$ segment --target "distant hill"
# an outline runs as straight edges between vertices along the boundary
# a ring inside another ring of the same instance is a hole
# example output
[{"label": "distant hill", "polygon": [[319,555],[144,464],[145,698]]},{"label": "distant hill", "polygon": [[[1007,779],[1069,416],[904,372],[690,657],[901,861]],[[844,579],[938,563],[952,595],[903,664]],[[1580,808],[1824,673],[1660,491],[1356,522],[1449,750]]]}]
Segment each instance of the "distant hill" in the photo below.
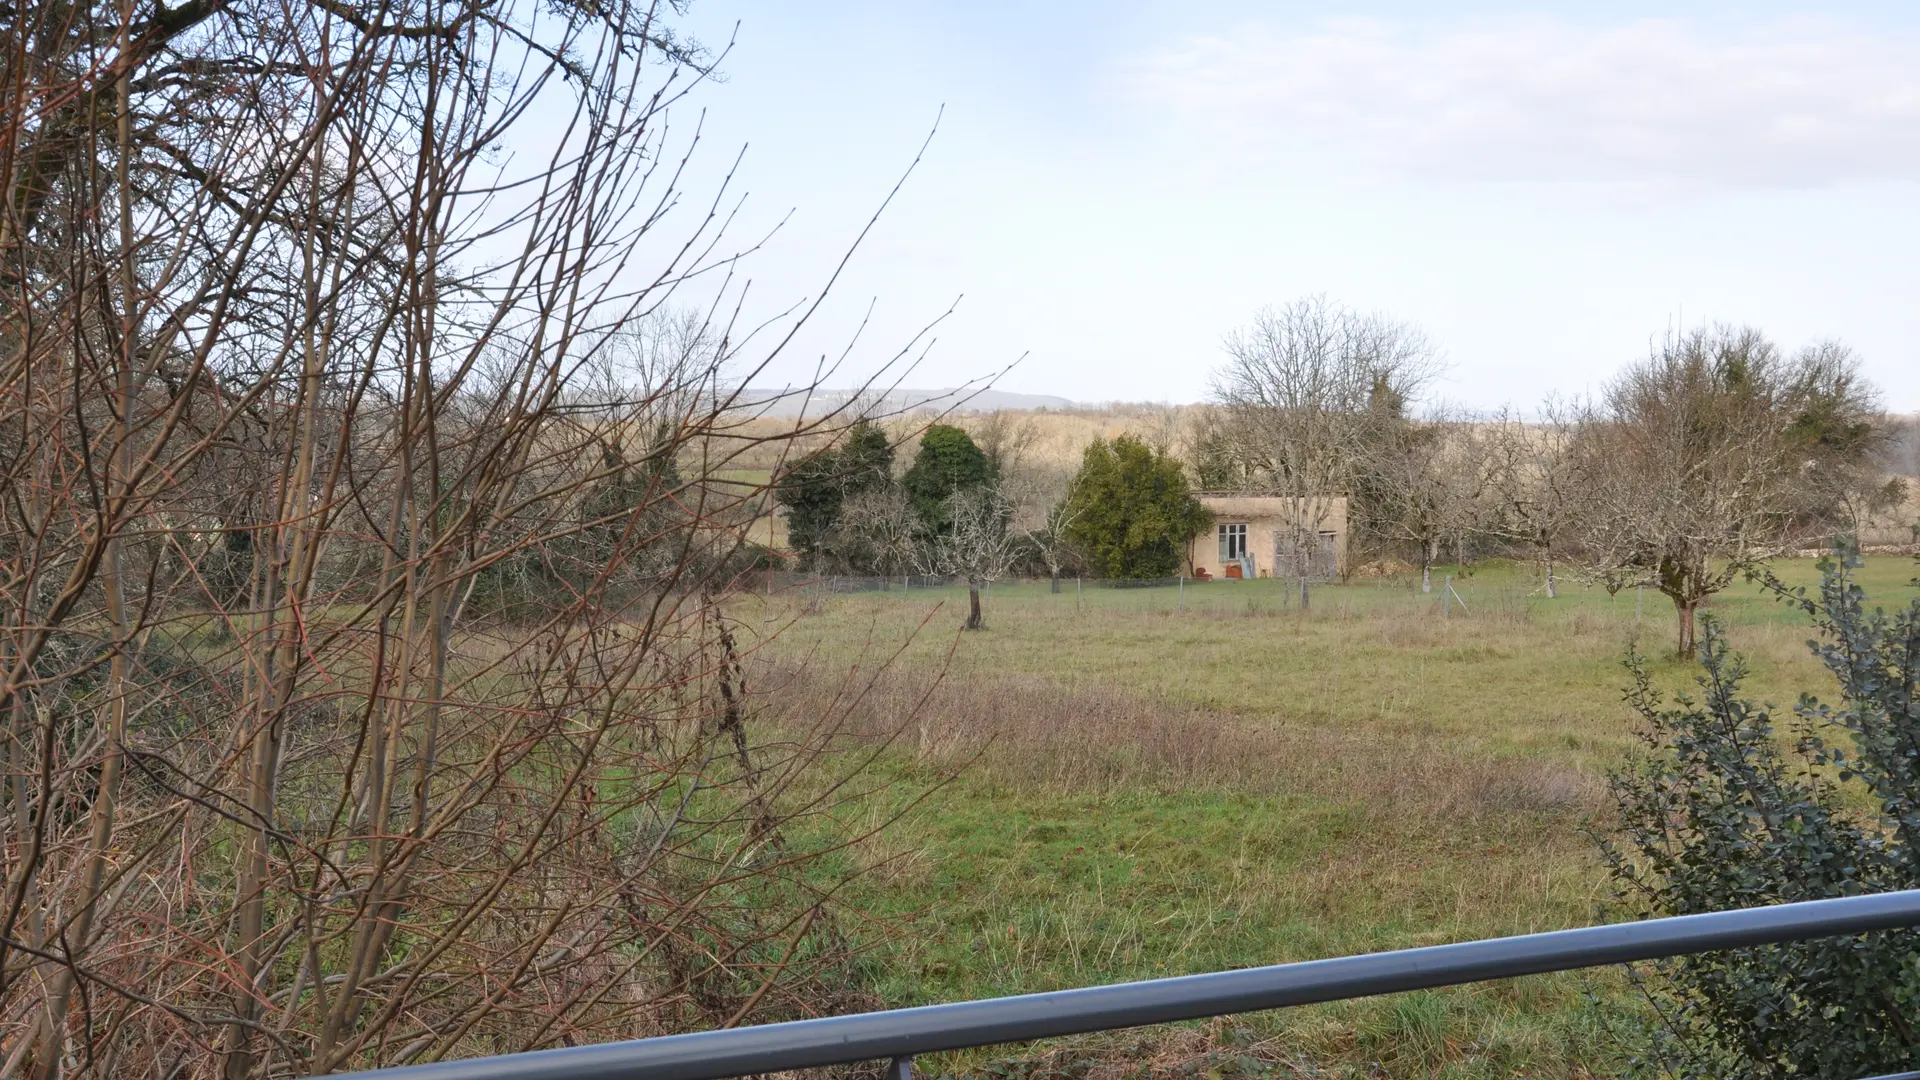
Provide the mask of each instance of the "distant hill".
[{"label": "distant hill", "polygon": [[898,389],[884,395],[850,390],[818,389],[810,392],[748,391],[742,395],[743,403],[766,417],[787,418],[831,412],[858,398],[871,406],[871,411],[884,415],[895,415],[922,410],[986,413],[1011,410],[1026,411],[1071,409],[1077,407],[1071,399],[1049,395],[1025,394],[989,388],[981,389]]}]

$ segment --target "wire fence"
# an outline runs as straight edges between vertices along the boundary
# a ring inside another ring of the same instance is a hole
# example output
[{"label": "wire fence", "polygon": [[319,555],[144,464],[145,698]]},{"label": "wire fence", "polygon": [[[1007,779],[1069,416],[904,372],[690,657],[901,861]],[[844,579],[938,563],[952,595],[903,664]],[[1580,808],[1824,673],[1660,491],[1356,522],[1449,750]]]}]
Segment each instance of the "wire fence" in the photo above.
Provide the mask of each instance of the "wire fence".
[{"label": "wire fence", "polygon": [[[1507,570],[1465,575],[1435,573],[1429,583],[1417,575],[1308,583],[1304,604],[1299,581],[1293,578],[1201,579],[1179,576],[1142,579],[1104,579],[1080,577],[1002,579],[980,585],[985,605],[999,610],[1038,613],[1189,613],[1227,617],[1310,613],[1324,617],[1428,617],[1451,619],[1599,618],[1612,624],[1669,619],[1669,602],[1659,595],[1637,589],[1614,594],[1565,583],[1550,597],[1539,579]],[[923,575],[823,575],[780,571],[759,573],[741,582],[745,592],[821,606],[840,596],[878,600],[932,602],[965,598],[968,586],[964,578]],[[1781,613],[1756,595],[1739,597],[1731,622],[1764,621]]]},{"label": "wire fence", "polygon": [[[878,575],[817,574],[790,571],[760,571],[743,579],[744,586],[751,591],[818,591],[831,594],[963,588],[968,584],[964,577],[914,574]],[[1268,588],[1283,584],[1293,588],[1298,579],[1288,577],[1235,578],[1178,576],[1108,579],[1069,574],[1055,579],[1027,577],[999,578],[985,587],[1000,590],[1041,587],[1056,594],[1095,590],[1132,591],[1158,589],[1179,590],[1206,586]],[[1334,583],[1315,578],[1311,581],[1315,588]]]},{"label": "wire fence", "polygon": [[[1536,566],[1492,562],[1468,567],[1436,567],[1428,581],[1418,572],[1353,577],[1345,581],[1309,583],[1305,608],[1297,578],[1197,579],[1186,576],[1114,581],[1083,577],[1001,579],[980,587],[989,625],[997,618],[1137,617],[1272,618],[1428,620],[1466,625],[1507,623],[1592,629],[1657,638],[1668,634],[1676,623],[1672,602],[1652,589],[1628,588],[1613,592],[1562,575],[1551,595]],[[968,604],[967,583],[961,578],[921,575],[826,575],[781,571],[756,573],[741,581],[742,591],[775,602],[795,602],[821,613],[848,604]],[[1803,624],[1803,618],[1756,586],[1740,580],[1708,601],[1705,610],[1729,627]],[[1891,592],[1875,591],[1873,599],[1903,605],[1915,589],[1902,583]]]}]

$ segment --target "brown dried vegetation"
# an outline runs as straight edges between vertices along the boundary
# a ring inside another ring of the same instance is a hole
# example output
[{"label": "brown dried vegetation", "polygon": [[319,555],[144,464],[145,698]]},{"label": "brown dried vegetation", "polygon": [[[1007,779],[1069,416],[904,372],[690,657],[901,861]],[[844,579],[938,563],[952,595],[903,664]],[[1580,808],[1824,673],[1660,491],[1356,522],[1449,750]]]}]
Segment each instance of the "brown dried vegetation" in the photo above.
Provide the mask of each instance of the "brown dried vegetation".
[{"label": "brown dried vegetation", "polygon": [[[707,70],[701,51],[672,33],[673,5],[342,3],[33,4],[15,8],[0,43],[0,716],[4,716],[4,885],[0,895],[0,1076],[286,1077],[817,1013],[865,1002],[821,856],[858,836],[796,839],[788,823],[827,804],[872,748],[839,749],[834,713],[783,719],[745,675],[726,605],[764,489],[726,477],[738,456],[834,435],[834,415],[770,441],[740,425],[731,397],[785,341],[735,325],[724,304],[673,315],[689,280],[724,276],[719,214],[678,219],[680,145],[666,138],[666,111]],[[537,117],[552,151],[501,161],[493,149]]]},{"label": "brown dried vegetation", "polygon": [[[1256,795],[1335,797],[1387,818],[1416,814],[1464,820],[1539,813],[1576,817],[1600,807],[1602,786],[1596,777],[1556,761],[1469,756],[1439,745],[1414,750],[1404,736],[1366,730],[1334,731],[1251,721],[1230,713],[1161,702],[1124,691],[1065,686],[1047,677],[981,673],[950,678],[939,672],[901,667],[874,676],[846,713],[850,730],[894,745],[934,765],[971,768],[976,778],[1091,792],[1142,787],[1183,792],[1217,790]],[[815,679],[803,668],[769,673],[787,701],[802,712],[831,710],[844,698],[837,680]]]}]

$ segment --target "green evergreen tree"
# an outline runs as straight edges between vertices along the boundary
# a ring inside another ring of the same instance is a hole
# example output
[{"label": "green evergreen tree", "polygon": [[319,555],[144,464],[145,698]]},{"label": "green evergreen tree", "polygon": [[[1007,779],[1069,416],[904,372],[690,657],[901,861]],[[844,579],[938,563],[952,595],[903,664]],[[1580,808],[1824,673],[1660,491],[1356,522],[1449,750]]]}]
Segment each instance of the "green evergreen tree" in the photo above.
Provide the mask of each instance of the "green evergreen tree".
[{"label": "green evergreen tree", "polygon": [[951,527],[949,500],[956,493],[989,484],[996,478],[987,457],[964,430],[950,425],[935,424],[929,427],[922,437],[914,462],[903,478],[904,487],[926,531],[935,536],[945,535]]},{"label": "green evergreen tree", "polygon": [[843,498],[837,480],[840,464],[840,453],[834,449],[827,449],[806,458],[787,471],[775,485],[775,498],[787,511],[788,545],[810,562],[821,556],[824,542],[838,515]]},{"label": "green evergreen tree", "polygon": [[1211,516],[1193,495],[1181,464],[1170,455],[1125,435],[1111,441],[1098,440],[1087,448],[1068,498],[1075,508],[1065,535],[1093,573],[1103,577],[1139,579],[1169,576],[1183,570],[1188,540],[1211,523]]},{"label": "green evergreen tree", "polygon": [[843,501],[856,495],[890,486],[893,482],[892,470],[894,459],[894,450],[883,429],[872,421],[862,420],[849,430],[839,457],[840,487]]},{"label": "green evergreen tree", "polygon": [[841,446],[825,450],[797,464],[776,484],[775,499],[787,508],[788,544],[814,563],[829,556],[833,531],[847,499],[892,484],[893,449],[883,429],[864,419],[851,427]]},{"label": "green evergreen tree", "polygon": [[1211,491],[1237,491],[1248,487],[1252,479],[1245,459],[1237,453],[1225,435],[1218,431],[1210,431],[1198,438],[1193,445],[1193,467],[1201,489]]}]

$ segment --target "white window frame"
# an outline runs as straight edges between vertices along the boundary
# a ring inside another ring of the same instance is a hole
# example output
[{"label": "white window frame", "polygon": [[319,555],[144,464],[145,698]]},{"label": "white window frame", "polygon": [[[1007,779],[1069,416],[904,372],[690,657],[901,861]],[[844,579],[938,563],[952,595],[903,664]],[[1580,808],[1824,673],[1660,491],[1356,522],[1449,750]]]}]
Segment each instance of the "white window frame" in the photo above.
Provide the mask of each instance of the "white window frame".
[{"label": "white window frame", "polygon": [[1238,563],[1247,552],[1248,526],[1244,523],[1219,523],[1217,527],[1217,540],[1219,557],[1222,564]]}]

